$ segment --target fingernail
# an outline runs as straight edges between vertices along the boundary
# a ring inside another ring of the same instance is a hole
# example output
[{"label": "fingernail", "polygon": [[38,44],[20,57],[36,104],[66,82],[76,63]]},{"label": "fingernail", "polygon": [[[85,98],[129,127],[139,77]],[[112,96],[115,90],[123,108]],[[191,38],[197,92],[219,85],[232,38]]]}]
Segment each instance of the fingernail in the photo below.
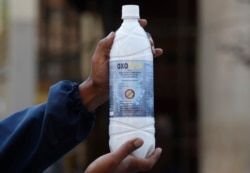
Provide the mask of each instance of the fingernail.
[{"label": "fingernail", "polygon": [[110,37],[115,33],[112,31],[108,34],[107,38],[108,37],[109,38]]},{"label": "fingernail", "polygon": [[143,140],[139,139],[136,139],[133,144],[134,144],[135,147],[139,147],[143,144]]}]

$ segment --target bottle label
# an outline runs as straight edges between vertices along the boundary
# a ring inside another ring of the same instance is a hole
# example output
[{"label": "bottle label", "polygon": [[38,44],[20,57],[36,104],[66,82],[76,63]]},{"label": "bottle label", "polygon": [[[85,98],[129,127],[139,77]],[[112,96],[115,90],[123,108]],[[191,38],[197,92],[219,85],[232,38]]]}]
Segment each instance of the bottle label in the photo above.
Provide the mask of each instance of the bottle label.
[{"label": "bottle label", "polygon": [[132,117],[130,116],[137,117],[153,117],[154,111],[154,106],[153,99],[154,101],[153,80],[153,61],[137,60],[118,60],[114,61],[110,61],[110,117]]}]

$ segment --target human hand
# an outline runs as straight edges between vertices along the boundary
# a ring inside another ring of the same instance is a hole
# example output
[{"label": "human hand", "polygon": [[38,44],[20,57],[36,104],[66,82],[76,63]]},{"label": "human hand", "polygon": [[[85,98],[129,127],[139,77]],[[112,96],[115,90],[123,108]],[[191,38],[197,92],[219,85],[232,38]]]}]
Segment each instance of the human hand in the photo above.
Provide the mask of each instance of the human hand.
[{"label": "human hand", "polygon": [[154,152],[148,157],[144,159],[145,158],[138,158],[131,155],[130,154],[135,150],[141,146],[143,145],[143,140],[139,138],[135,138],[135,139],[130,140],[123,144],[120,148],[115,151],[111,153],[106,154],[98,158],[89,165],[86,170],[85,173],[133,173],[137,171],[148,171],[152,169],[153,167],[157,162],[160,157],[162,150],[161,148],[156,148]]},{"label": "human hand", "polygon": [[[90,75],[87,80],[82,83],[79,87],[80,95],[82,99],[83,103],[87,108],[90,112],[108,100],[109,96],[109,61],[110,57],[109,54],[114,40],[115,34],[114,32],[111,32],[108,36],[101,40],[99,42],[92,58],[92,70]],[[164,51],[160,48],[154,48],[154,42],[150,34],[148,32],[148,37],[150,41],[152,47],[152,51],[154,55],[154,57],[156,57],[160,56],[163,52]],[[139,22],[142,27],[145,27],[147,24],[147,20],[143,19],[139,19]]]},{"label": "human hand", "polygon": [[110,50],[114,40],[115,34],[114,32],[111,32],[108,36],[99,41],[94,54],[92,58],[92,70],[90,75],[87,80],[82,83],[79,87],[80,94],[84,105],[88,108],[89,112],[93,110],[103,103],[108,100],[109,96],[109,63],[110,55],[109,57]]}]

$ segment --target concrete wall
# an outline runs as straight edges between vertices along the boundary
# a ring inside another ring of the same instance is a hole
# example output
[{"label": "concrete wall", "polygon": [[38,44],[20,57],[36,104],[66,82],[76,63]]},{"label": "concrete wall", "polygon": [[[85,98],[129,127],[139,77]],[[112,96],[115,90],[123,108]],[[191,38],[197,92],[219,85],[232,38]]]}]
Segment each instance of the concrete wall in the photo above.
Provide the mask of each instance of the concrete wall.
[{"label": "concrete wall", "polygon": [[200,162],[200,173],[245,173],[250,172],[250,139],[249,135],[250,129],[250,50],[250,0],[201,0],[199,10],[199,28],[198,59],[199,99],[200,103],[200,135],[201,139]]},{"label": "concrete wall", "polygon": [[36,85],[36,71],[37,67],[36,63],[37,51],[37,17],[38,11],[37,4],[38,0],[24,0],[20,1],[16,0],[8,0],[9,14],[9,25],[8,48],[7,71],[7,78],[3,87],[5,88],[0,92],[5,92],[3,101],[5,106],[4,111],[1,112],[1,117],[7,116],[11,113],[28,106],[34,103],[35,99]]}]

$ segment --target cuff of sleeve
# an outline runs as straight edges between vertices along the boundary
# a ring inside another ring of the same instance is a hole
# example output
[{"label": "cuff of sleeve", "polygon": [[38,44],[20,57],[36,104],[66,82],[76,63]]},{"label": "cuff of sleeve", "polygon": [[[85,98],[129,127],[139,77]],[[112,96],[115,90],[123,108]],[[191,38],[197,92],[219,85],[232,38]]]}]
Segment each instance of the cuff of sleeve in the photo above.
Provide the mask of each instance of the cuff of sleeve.
[{"label": "cuff of sleeve", "polygon": [[58,104],[51,104],[55,106],[54,107],[58,106],[57,111],[58,109],[57,113],[61,115],[60,118],[63,118],[64,125],[73,130],[76,134],[75,138],[79,141],[81,141],[86,138],[86,137],[89,133],[93,127],[95,119],[95,117],[94,112],[89,112],[86,107],[82,104],[82,100],[80,96],[79,90],[78,86],[80,85],[78,83],[69,81],[68,80],[64,80],[62,81],[61,81],[57,84],[53,86],[52,85],[50,98],[49,100],[53,102],[54,99],[56,103],[57,102],[59,101],[62,103]]}]

